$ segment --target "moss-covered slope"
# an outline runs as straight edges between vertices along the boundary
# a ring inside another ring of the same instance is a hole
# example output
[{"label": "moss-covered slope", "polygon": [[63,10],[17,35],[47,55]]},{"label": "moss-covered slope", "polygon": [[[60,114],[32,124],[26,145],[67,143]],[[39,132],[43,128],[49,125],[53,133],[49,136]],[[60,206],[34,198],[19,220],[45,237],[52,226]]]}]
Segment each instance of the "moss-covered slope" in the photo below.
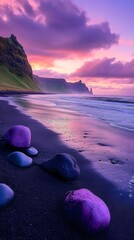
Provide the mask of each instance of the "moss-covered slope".
[{"label": "moss-covered slope", "polygon": [[22,75],[24,76],[19,76],[10,72],[4,65],[0,65],[0,90],[5,91],[3,90],[8,91],[8,90],[11,91],[39,91],[39,90],[32,79],[25,74]]},{"label": "moss-covered slope", "polygon": [[33,81],[32,76],[32,69],[27,59],[27,57],[23,48],[19,43],[14,35],[10,35],[12,36],[10,38],[6,38],[0,37],[0,91],[27,91],[40,92],[40,90],[36,83]]}]

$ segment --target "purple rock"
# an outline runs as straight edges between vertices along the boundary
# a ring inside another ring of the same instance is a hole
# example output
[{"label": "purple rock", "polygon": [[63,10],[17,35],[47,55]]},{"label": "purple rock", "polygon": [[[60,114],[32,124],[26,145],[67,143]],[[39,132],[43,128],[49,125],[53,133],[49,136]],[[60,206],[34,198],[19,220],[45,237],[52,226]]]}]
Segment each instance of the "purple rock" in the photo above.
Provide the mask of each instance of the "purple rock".
[{"label": "purple rock", "polygon": [[75,158],[72,156],[66,153],[60,153],[62,154],[58,154],[54,157],[53,158],[46,161],[45,161],[40,165],[42,169],[46,170],[46,171],[55,175],[65,180],[74,180],[78,177],[80,173],[80,169]]},{"label": "purple rock", "polygon": [[67,217],[71,224],[72,224],[77,228],[86,233],[97,232],[104,229],[109,225],[110,221],[110,213],[108,208],[104,201],[87,189],[79,189],[77,190],[71,191],[67,193],[66,193],[64,201],[64,211]]},{"label": "purple rock", "polygon": [[19,148],[23,148],[28,147],[30,146],[31,138],[31,132],[29,128],[25,126],[21,125],[17,125],[8,130],[8,132],[6,133],[4,137],[8,144],[12,146],[12,147]]},{"label": "purple rock", "polygon": [[31,160],[33,159],[29,157],[23,153],[18,151],[16,151],[11,153],[7,156],[7,160],[11,163],[17,166],[22,167],[30,167],[28,166],[32,165],[33,160]]},{"label": "purple rock", "polygon": [[6,205],[13,199],[14,195],[14,193],[12,189],[8,186],[6,184],[0,183],[0,207],[2,207]]}]

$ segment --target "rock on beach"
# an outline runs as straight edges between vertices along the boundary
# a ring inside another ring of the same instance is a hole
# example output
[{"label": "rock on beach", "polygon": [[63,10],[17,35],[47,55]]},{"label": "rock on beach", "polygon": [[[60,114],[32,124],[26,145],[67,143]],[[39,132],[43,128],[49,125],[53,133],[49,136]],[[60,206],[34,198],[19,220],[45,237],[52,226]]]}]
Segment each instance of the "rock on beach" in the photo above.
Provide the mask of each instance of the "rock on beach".
[{"label": "rock on beach", "polygon": [[9,145],[16,148],[25,148],[30,146],[31,140],[31,132],[29,128],[25,126],[21,125],[18,125],[14,126],[8,130],[4,137],[4,138]]},{"label": "rock on beach", "polygon": [[7,156],[7,160],[11,163],[17,166],[22,167],[27,167],[31,166],[33,162],[32,158],[29,157],[23,153],[18,151],[16,151],[11,153]]},{"label": "rock on beach", "polygon": [[88,233],[97,232],[106,228],[107,228],[110,222],[110,213],[108,208],[104,201],[87,189],[80,189],[76,190],[73,190],[67,193],[66,194],[64,200],[64,212],[69,222],[77,228],[84,232]]},{"label": "rock on beach", "polygon": [[37,156],[38,154],[38,150],[37,149],[33,147],[28,147],[30,148],[27,148],[25,152],[26,152],[27,155],[32,156]]},{"label": "rock on beach", "polygon": [[66,153],[60,153],[62,154],[58,154],[54,157],[53,158],[46,161],[45,161],[40,165],[42,169],[43,169],[49,173],[53,174],[64,180],[73,180],[77,179],[80,173],[80,169],[76,160],[74,157]]},{"label": "rock on beach", "polygon": [[0,207],[6,206],[13,198],[14,197],[14,193],[12,189],[10,187],[3,183],[0,183]]}]

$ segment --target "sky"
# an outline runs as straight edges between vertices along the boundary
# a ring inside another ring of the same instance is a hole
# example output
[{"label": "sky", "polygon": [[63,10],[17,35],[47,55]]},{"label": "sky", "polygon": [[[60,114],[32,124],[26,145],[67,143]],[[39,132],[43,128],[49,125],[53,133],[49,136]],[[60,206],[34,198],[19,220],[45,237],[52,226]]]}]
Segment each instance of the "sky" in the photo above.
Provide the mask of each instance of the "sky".
[{"label": "sky", "polygon": [[16,36],[19,42],[23,45],[34,73],[39,76],[46,77],[56,77],[65,78],[69,81],[74,82],[81,79],[88,87],[92,87],[94,94],[118,95],[130,95],[134,96],[134,33],[133,29],[134,17],[134,0],[37,0],[0,0],[0,35],[4,37],[10,37],[11,33]]}]

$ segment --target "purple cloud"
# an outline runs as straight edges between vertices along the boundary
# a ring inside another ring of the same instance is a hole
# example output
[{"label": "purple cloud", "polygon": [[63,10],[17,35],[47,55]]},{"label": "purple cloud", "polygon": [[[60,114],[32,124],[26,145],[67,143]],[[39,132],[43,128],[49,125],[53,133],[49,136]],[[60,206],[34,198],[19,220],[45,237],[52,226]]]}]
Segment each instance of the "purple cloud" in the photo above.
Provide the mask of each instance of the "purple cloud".
[{"label": "purple cloud", "polygon": [[26,2],[25,0],[24,5],[24,9],[27,15],[32,16],[30,17],[35,17],[35,13],[32,7],[27,0]]},{"label": "purple cloud", "polygon": [[[71,1],[67,0],[43,0],[39,0],[36,10],[28,1],[24,0],[18,5],[17,1],[17,7],[13,9],[8,6],[2,7],[0,11],[0,29],[1,35],[8,36],[12,33],[16,35],[18,39],[23,45],[29,55],[35,55],[35,51],[39,56],[42,51],[42,55],[47,56],[55,59],[63,57],[67,57],[73,55],[85,54],[89,54],[93,49],[108,48],[114,44],[118,43],[119,36],[111,31],[108,23],[106,22],[98,24],[89,24],[86,13],[78,9]],[[3,21],[2,14],[6,15],[9,21]],[[20,14],[16,14],[16,8],[19,13]]]},{"label": "purple cloud", "polygon": [[99,59],[91,61],[85,62],[83,66],[70,75],[72,77],[83,77],[87,78],[87,77],[106,78],[130,78],[129,81],[131,84],[133,80],[131,82],[130,79],[133,78],[134,78],[134,59],[131,60],[131,61],[123,63],[124,62],[118,61],[114,61],[117,59],[113,58],[102,58],[104,59]]},{"label": "purple cloud", "polygon": [[79,10],[71,1],[66,1],[56,0],[54,1],[42,1],[40,5],[40,12],[44,15],[45,15],[47,26],[59,30],[57,31],[61,31],[62,30],[63,32],[70,31],[75,28],[77,30],[78,28],[85,27],[87,19],[85,13],[85,12]]}]

